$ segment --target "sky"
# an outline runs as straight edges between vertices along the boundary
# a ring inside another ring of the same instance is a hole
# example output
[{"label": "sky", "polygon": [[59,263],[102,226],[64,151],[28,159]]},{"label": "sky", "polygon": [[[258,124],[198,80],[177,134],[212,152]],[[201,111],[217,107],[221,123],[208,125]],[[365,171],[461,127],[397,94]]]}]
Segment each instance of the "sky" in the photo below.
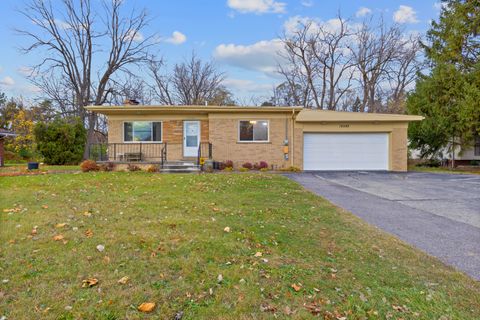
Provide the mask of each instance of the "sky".
[{"label": "sky", "polygon": [[[186,59],[194,52],[203,59],[214,61],[218,69],[225,72],[225,85],[239,98],[246,99],[252,96],[270,96],[274,86],[280,83],[281,79],[275,71],[278,61],[279,37],[299,19],[310,18],[326,22],[335,18],[339,11],[342,16],[358,22],[370,15],[383,15],[387,23],[398,23],[408,32],[424,33],[428,28],[432,19],[438,19],[440,4],[434,0],[411,1],[377,0],[341,0],[337,1],[317,0],[125,0],[126,9],[145,7],[152,21],[144,32],[144,36],[156,34],[160,40],[155,49],[171,65]],[[38,62],[39,54],[24,55],[20,49],[29,43],[27,39],[17,34],[14,29],[27,29],[33,27],[19,12],[29,0],[0,0],[0,90],[9,96],[38,97],[42,93],[27,80],[28,68]],[[54,5],[60,2],[57,0],[51,0]]]}]

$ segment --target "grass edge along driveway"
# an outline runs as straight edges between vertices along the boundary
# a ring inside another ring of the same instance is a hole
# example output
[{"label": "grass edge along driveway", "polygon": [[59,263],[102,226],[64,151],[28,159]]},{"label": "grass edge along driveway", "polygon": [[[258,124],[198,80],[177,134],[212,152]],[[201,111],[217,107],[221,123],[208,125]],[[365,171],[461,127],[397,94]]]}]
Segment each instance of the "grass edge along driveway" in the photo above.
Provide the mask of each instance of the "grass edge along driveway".
[{"label": "grass edge along driveway", "polygon": [[[273,317],[291,319],[325,318],[333,319],[480,319],[480,284],[433,258],[374,228],[282,176],[265,174],[234,174],[170,175],[139,173],[91,173],[1,178],[0,245],[0,315],[12,319],[170,319],[182,313],[184,319],[269,319]],[[150,314],[137,310],[143,302],[153,302],[156,306]],[[99,283],[82,288],[82,280],[97,279]]]}]

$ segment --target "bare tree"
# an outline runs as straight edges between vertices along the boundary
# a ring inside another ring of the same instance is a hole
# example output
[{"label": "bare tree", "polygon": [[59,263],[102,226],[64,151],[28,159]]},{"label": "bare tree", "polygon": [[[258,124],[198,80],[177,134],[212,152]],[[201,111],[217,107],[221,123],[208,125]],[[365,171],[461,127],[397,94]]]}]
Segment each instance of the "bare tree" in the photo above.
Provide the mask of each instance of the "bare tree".
[{"label": "bare tree", "polygon": [[285,63],[279,66],[279,73],[283,76],[292,96],[289,100],[300,101],[301,105],[330,110],[347,110],[365,112],[402,112],[407,91],[411,88],[422,65],[421,61],[419,39],[413,36],[407,37],[398,25],[387,26],[382,19],[370,18],[359,25],[351,23],[339,15],[332,23],[323,23],[312,20],[301,22],[294,31],[283,36],[284,50],[281,54]]},{"label": "bare tree", "polygon": [[397,58],[389,66],[387,70],[387,80],[389,84],[389,92],[387,92],[388,99],[385,112],[398,113],[402,113],[405,109],[406,95],[409,89],[412,89],[418,75],[425,66],[425,64],[422,60],[422,51],[419,36],[413,35],[399,43]]},{"label": "bare tree", "polygon": [[[34,25],[34,30],[17,30],[31,40],[31,44],[22,50],[26,53],[35,53],[44,58],[33,68],[38,76],[33,80],[50,98],[61,104],[62,97],[55,90],[60,86],[71,90],[74,99],[71,103],[73,109],[84,121],[88,129],[87,145],[93,140],[98,117],[96,114],[87,112],[84,107],[91,104],[101,105],[107,101],[109,96],[113,91],[111,78],[119,72],[129,72],[129,66],[146,62],[148,57],[147,53],[148,48],[154,44],[150,37],[145,37],[141,34],[148,22],[146,11],[132,12],[127,15],[123,14],[123,0],[105,0],[102,7],[104,15],[100,20],[97,14],[98,4],[92,5],[92,0],[60,0],[61,9],[57,3],[53,6],[51,0],[32,0],[21,13]],[[38,80],[46,74],[50,75],[49,79]],[[88,151],[86,147],[85,157]]]},{"label": "bare tree", "polygon": [[[171,74],[163,70],[166,68],[163,59],[151,59],[149,65],[150,73],[155,83],[153,90],[157,98],[161,104],[172,105],[202,105],[206,103],[217,103],[232,104],[231,94],[222,84],[225,78],[224,73],[220,72],[212,62],[204,62],[193,53],[189,59],[181,63],[175,65]],[[222,97],[226,99],[219,99]]]},{"label": "bare tree", "polygon": [[381,82],[385,80],[388,72],[389,64],[397,59],[397,49],[402,36],[400,28],[396,25],[389,27],[386,26],[382,19],[376,27],[372,17],[369,21],[364,21],[355,36],[355,42],[356,46],[352,48],[352,53],[354,58],[357,63],[356,68],[359,74],[358,80],[360,84],[362,92],[362,103],[360,109],[361,113],[367,110],[370,112],[376,112],[378,108],[379,102],[376,98],[377,93]]},{"label": "bare tree", "polygon": [[352,85],[354,61],[348,51],[348,47],[352,34],[347,20],[338,16],[336,20],[338,22],[335,28],[329,25],[310,20],[304,23],[300,23],[297,29],[291,34],[285,34],[283,38],[286,53],[284,57],[289,63],[285,66],[280,66],[280,72],[291,86],[292,92],[298,92],[297,87],[299,85],[304,88],[303,93],[303,98],[309,97],[311,101],[303,101],[306,107],[310,102],[317,108],[335,110],[340,100]]}]

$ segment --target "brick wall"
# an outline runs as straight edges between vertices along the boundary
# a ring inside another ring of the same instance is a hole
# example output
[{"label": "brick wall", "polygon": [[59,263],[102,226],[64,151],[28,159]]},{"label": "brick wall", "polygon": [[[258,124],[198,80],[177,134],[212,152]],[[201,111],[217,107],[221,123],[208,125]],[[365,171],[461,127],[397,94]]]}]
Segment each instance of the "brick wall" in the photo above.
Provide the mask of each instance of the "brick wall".
[{"label": "brick wall", "polygon": [[407,148],[408,148],[407,128],[403,127],[404,128],[393,128],[391,135],[391,170],[396,171],[407,171],[408,167],[408,152]]},{"label": "brick wall", "polygon": [[283,151],[284,143],[286,136],[286,122],[287,118],[274,118],[262,117],[261,120],[269,120],[269,133],[270,135],[268,143],[246,143],[238,142],[239,119],[229,119],[221,118],[217,119],[211,118],[209,131],[210,135],[210,140],[213,144],[213,156],[214,160],[218,161],[233,160],[235,167],[240,167],[243,163],[248,162],[254,163],[261,161],[266,161],[269,165],[273,165],[278,168],[286,167],[290,165],[289,160],[285,160]]}]

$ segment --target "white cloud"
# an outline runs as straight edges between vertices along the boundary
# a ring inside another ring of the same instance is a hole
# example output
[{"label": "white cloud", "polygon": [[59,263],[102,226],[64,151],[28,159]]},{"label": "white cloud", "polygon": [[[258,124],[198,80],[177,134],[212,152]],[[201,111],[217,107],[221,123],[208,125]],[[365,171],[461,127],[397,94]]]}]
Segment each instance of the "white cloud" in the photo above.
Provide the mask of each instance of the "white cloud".
[{"label": "white cloud", "polygon": [[274,84],[266,84],[260,83],[250,80],[241,79],[227,78],[223,82],[226,87],[243,93],[250,92],[263,92],[271,90],[274,86]]},{"label": "white cloud", "polygon": [[178,31],[174,31],[170,37],[166,39],[165,38],[165,42],[170,43],[175,45],[179,45],[187,41],[187,39],[186,35]]},{"label": "white cloud", "polygon": [[144,35],[137,31],[137,32],[130,31],[127,35],[126,33],[126,38],[129,40],[133,40],[135,42],[140,42],[144,40]]},{"label": "white cloud", "polygon": [[0,80],[0,85],[1,85],[5,86],[10,87],[15,85],[15,81],[9,76],[8,76],[4,77],[4,78]]},{"label": "white cloud", "polygon": [[241,13],[253,13],[257,14],[272,13],[286,13],[286,2],[278,2],[274,0],[228,0],[227,3],[228,7]]},{"label": "white cloud", "polygon": [[[321,27],[327,32],[336,33],[341,27],[342,21],[338,18],[334,18],[326,21],[322,21],[316,18],[298,16],[294,16],[285,21],[284,26],[284,30],[287,36],[292,35],[297,31],[301,29],[304,25],[310,24],[310,29],[308,30],[312,33],[318,31]],[[350,27],[354,27],[354,24],[349,24]]]},{"label": "white cloud", "polygon": [[307,7],[312,7],[314,5],[314,1],[312,0],[305,0],[301,2],[302,6]]},{"label": "white cloud", "polygon": [[26,66],[22,66],[17,69],[17,71],[18,73],[26,77],[33,75],[34,71],[31,67]]},{"label": "white cloud", "polygon": [[363,17],[368,15],[372,13],[372,10],[370,8],[364,7],[360,7],[362,8],[359,8],[355,15],[357,16],[355,17]]},{"label": "white cloud", "polygon": [[277,65],[281,58],[278,53],[284,49],[282,41],[279,39],[268,40],[260,41],[251,45],[222,44],[217,46],[213,54],[216,60],[230,65],[249,70],[262,72],[270,76],[276,76]]},{"label": "white cloud", "polygon": [[402,24],[409,23],[417,23],[418,21],[417,16],[415,10],[411,7],[403,5],[400,5],[398,10],[394,12],[393,18],[395,22]]}]

